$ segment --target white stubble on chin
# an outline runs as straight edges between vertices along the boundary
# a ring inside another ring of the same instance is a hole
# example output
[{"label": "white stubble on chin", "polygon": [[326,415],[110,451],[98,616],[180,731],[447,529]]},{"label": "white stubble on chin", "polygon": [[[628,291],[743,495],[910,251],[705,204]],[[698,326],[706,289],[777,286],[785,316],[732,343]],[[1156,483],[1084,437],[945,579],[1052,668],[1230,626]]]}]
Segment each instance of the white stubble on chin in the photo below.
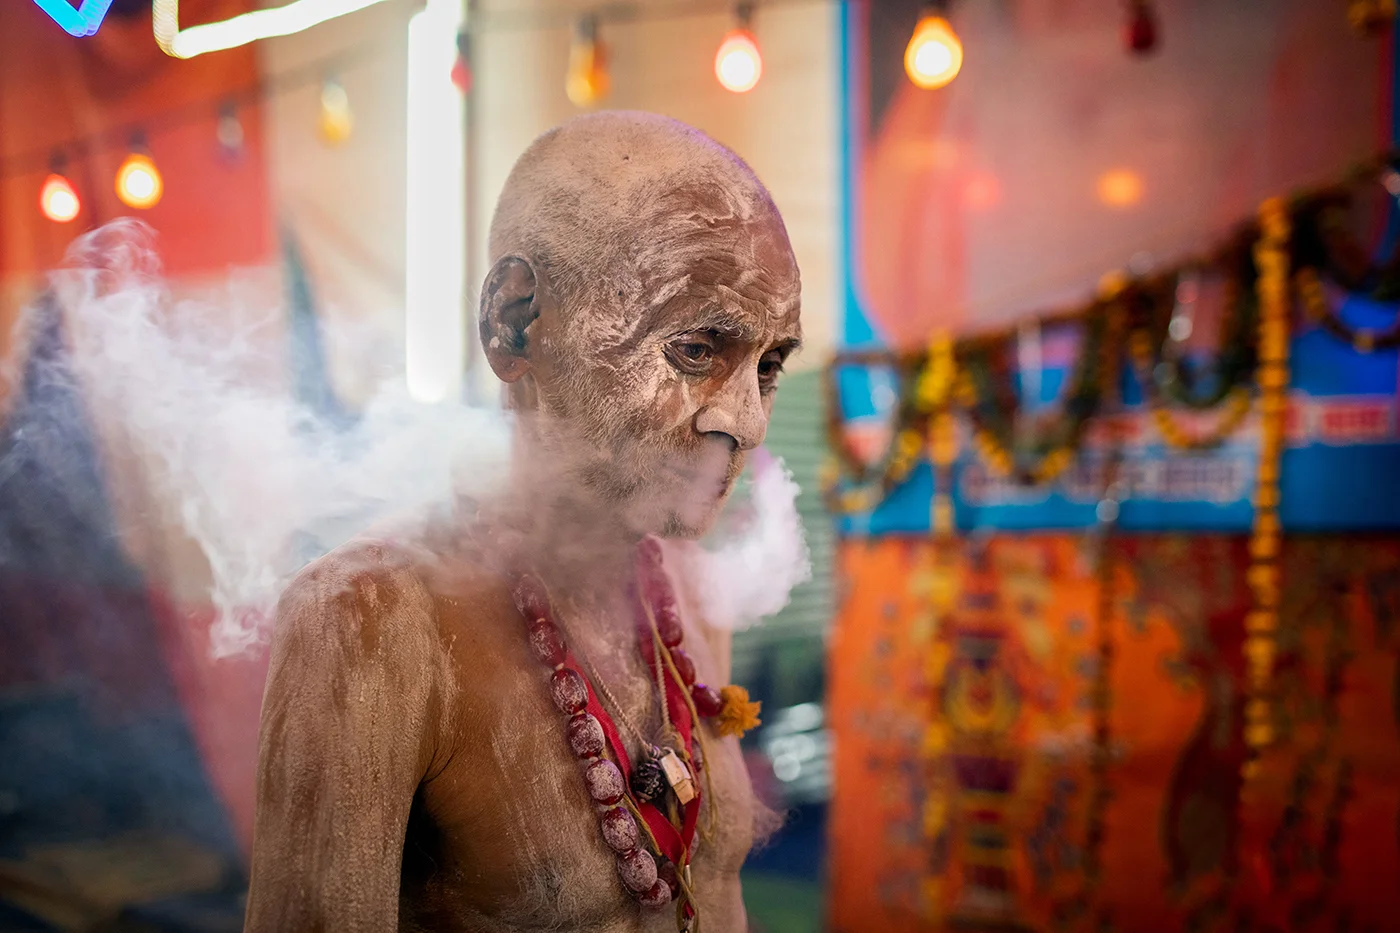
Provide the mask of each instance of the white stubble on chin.
[{"label": "white stubble on chin", "polygon": [[704,438],[697,454],[679,458],[675,466],[678,473],[677,496],[673,511],[678,525],[694,534],[702,534],[713,521],[719,509],[733,454],[733,441],[716,435]]}]

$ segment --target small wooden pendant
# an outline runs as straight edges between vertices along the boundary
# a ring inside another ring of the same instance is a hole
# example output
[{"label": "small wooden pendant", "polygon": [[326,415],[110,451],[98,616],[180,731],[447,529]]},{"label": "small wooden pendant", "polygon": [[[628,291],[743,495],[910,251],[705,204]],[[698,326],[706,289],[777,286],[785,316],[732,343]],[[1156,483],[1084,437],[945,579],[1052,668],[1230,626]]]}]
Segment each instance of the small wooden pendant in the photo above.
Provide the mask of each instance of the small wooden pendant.
[{"label": "small wooden pendant", "polygon": [[667,748],[662,751],[658,761],[668,784],[683,807],[694,799],[697,795],[690,770],[674,749]]}]

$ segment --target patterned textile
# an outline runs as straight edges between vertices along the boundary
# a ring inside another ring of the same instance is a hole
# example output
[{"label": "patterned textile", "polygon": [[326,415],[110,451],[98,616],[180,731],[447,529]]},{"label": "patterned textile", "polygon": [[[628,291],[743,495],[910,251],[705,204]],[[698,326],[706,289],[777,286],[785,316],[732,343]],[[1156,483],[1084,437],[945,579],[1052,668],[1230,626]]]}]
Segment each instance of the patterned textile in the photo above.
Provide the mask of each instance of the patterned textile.
[{"label": "patterned textile", "polygon": [[1107,628],[1100,639],[1099,543],[1082,535],[1003,535],[960,547],[959,588],[953,610],[940,626],[929,607],[933,547],[919,539],[847,539],[838,562],[839,621],[831,642],[830,714],[835,736],[835,796],[832,807],[831,928],[842,933],[943,929],[1002,930],[1389,930],[1400,902],[1400,538],[1294,537],[1287,539],[1274,711],[1279,738],[1240,795],[1243,620],[1249,600],[1245,539],[1222,535],[1124,537],[1111,541]]}]

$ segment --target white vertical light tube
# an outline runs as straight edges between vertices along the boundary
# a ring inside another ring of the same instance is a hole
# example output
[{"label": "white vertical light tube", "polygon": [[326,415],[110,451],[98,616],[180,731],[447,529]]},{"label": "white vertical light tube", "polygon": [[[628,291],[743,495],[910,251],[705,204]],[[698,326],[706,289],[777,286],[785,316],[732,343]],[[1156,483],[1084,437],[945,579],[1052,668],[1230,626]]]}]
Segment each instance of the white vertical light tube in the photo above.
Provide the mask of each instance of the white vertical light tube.
[{"label": "white vertical light tube", "polygon": [[459,393],[465,364],[465,323],[463,297],[465,270],[465,123],[462,96],[450,78],[457,53],[456,36],[462,24],[462,0],[428,0],[426,7],[411,18],[408,29],[407,155],[405,333],[407,388],[417,401],[438,402]]}]

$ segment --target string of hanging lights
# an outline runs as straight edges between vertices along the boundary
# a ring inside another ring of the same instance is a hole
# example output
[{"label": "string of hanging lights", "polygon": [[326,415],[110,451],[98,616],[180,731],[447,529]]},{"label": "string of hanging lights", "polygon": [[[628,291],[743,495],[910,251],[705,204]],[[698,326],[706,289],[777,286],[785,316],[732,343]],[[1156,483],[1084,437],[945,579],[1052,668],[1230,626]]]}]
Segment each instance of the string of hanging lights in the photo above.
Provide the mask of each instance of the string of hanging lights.
[{"label": "string of hanging lights", "polygon": [[[566,78],[566,94],[579,107],[591,106],[606,96],[609,86],[607,47],[600,35],[602,21],[625,22],[713,13],[712,4],[685,2],[644,7],[617,4],[577,19]],[[963,46],[948,17],[949,0],[930,0],[916,24],[904,57],[904,67],[909,80],[921,89],[932,90],[946,86],[959,74],[963,60]],[[763,73],[762,54],[754,26],[755,3],[743,0],[732,7],[733,26],[720,41],[714,60],[714,74],[721,87],[736,94],[748,93],[758,85]],[[526,22],[493,14],[486,18],[478,17],[472,31],[519,28]],[[828,0],[768,0],[768,5],[821,2]]]},{"label": "string of hanging lights", "polygon": [[[949,19],[950,0],[929,0],[916,23],[904,55],[904,70],[914,86],[926,90],[938,90],[953,81],[961,70],[964,55],[962,42]],[[734,25],[722,39],[713,62],[716,79],[723,88],[739,95],[755,89],[763,74],[762,54],[753,24],[755,4],[746,0],[733,6]],[[569,98],[578,106],[590,106],[607,94],[607,53],[599,34],[602,13],[591,13],[580,19],[570,54],[570,64],[566,87]],[[699,14],[713,11],[707,5],[684,2],[643,9],[625,5],[608,7],[606,18],[614,22]],[[1127,27],[1137,38],[1128,40],[1134,51],[1142,52],[1155,45],[1155,20],[1147,0],[1134,0],[1135,24]],[[494,15],[473,30],[518,27],[520,21],[498,20]],[[768,5],[819,2],[827,0],[768,0]]]},{"label": "string of hanging lights", "polygon": [[347,92],[335,76],[371,55],[368,46],[342,51],[210,100],[196,102],[149,117],[136,126],[116,127],[93,134],[61,141],[41,150],[24,151],[0,159],[0,177],[35,175],[40,178],[36,199],[41,215],[53,223],[65,224],[76,220],[84,209],[84,198],[69,174],[69,164],[101,153],[120,152],[123,158],[112,180],[118,200],[132,209],[148,210],[158,205],[164,193],[165,181],[157,163],[158,147],[151,141],[190,124],[208,119],[211,111],[216,114],[214,136],[220,157],[232,165],[242,156],[246,135],[238,109],[319,84],[317,133],[325,145],[341,145],[350,137],[354,122]]},{"label": "string of hanging lights", "polygon": [[[565,87],[567,96],[576,106],[585,107],[595,104],[607,96],[611,84],[608,69],[608,47],[599,34],[602,21],[625,22],[708,14],[715,12],[712,4],[685,3],[646,8],[611,6],[604,13],[596,12],[585,14],[576,21],[570,52]],[[743,0],[732,7],[733,26],[722,38],[714,57],[714,74],[721,87],[735,94],[747,93],[757,86],[763,74],[762,54],[753,26],[755,4],[749,0]],[[518,21],[498,19],[493,15],[471,27],[473,32],[517,28]],[[825,3],[829,0],[768,0],[770,5]]]},{"label": "string of hanging lights", "polygon": [[[623,0],[575,18],[565,83],[566,96],[578,107],[590,107],[605,99],[611,88],[609,47],[602,34],[604,23],[630,23],[711,15],[726,9],[731,15],[731,28],[722,36],[712,63],[715,77],[722,89],[744,95],[758,86],[765,70],[755,24],[755,0],[672,0],[642,3]],[[155,0],[153,28],[157,43],[174,58],[187,58],[301,30],[374,4],[379,0],[301,0],[221,22],[180,28],[178,0]],[[57,224],[73,221],[83,209],[77,186],[56,165],[93,150],[125,146],[127,154],[116,177],[116,190],[124,205],[146,210],[159,203],[165,185],[143,131],[115,144],[109,139],[71,141],[32,161],[51,168],[40,187],[40,213]],[[239,102],[261,98],[314,81],[321,84],[316,131],[325,145],[340,146],[353,134],[354,118],[345,88],[334,76],[337,70],[320,63],[312,76],[300,73],[273,90],[264,85],[220,102],[215,132],[222,155],[231,162],[240,157],[244,134],[237,110]],[[956,79],[963,64],[963,45],[949,18],[952,0],[929,0],[914,26],[902,60],[907,77],[917,88],[936,91]],[[473,34],[550,27],[559,22],[553,13],[506,8],[480,12],[475,3],[457,40],[459,52],[452,66],[452,81],[464,95],[470,93],[473,81],[468,52]],[[1133,54],[1147,54],[1158,46],[1157,22],[1153,0],[1124,0],[1127,16],[1123,32],[1125,45]],[[180,124],[204,118],[206,107],[184,108],[155,122]],[[765,7],[838,3],[844,0],[762,0]],[[0,162],[0,175],[14,174],[13,159]]]}]

